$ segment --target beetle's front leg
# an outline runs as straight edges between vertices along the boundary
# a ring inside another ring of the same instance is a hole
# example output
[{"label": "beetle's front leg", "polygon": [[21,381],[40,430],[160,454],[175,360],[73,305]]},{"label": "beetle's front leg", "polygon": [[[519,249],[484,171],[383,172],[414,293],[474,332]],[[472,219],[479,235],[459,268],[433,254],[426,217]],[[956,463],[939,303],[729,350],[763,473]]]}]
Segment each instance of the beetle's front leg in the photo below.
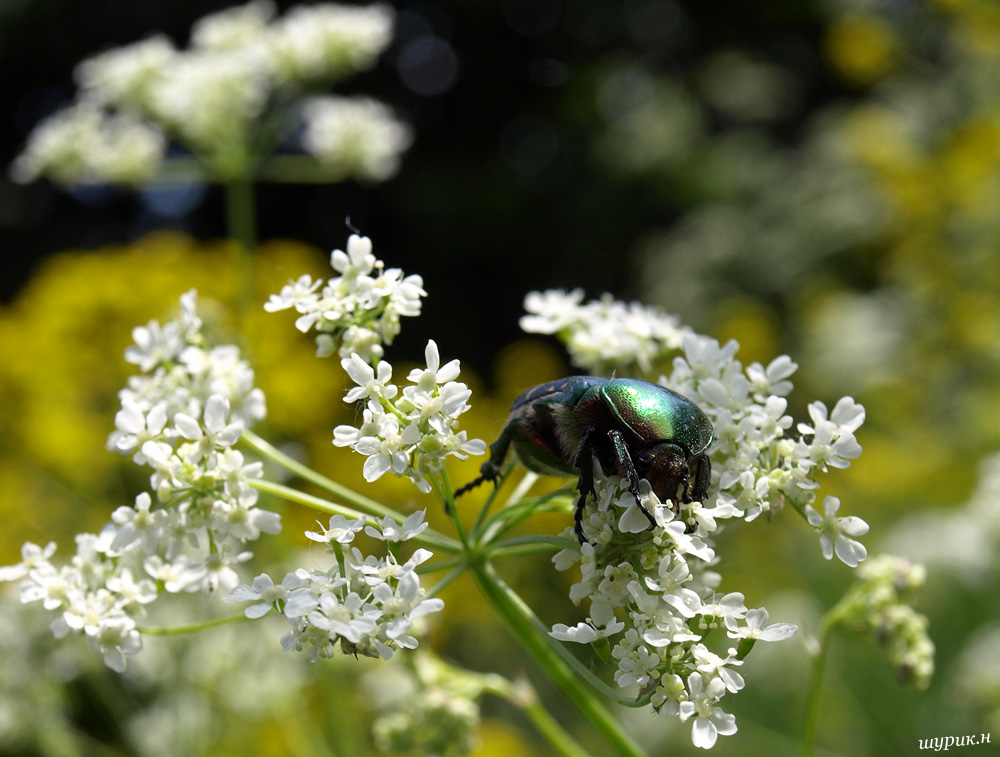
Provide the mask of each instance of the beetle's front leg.
[{"label": "beetle's front leg", "polygon": [[639,477],[621,433],[617,429],[613,429],[608,432],[619,465],[626,473],[629,491],[633,496],[637,505],[650,522],[651,528],[655,528],[657,524],[652,515],[641,501],[638,488]]},{"label": "beetle's front leg", "polygon": [[703,502],[707,497],[709,484],[711,479],[711,463],[706,453],[693,461],[697,465],[693,487],[689,484],[686,488],[686,502],[690,502],[696,500]]}]

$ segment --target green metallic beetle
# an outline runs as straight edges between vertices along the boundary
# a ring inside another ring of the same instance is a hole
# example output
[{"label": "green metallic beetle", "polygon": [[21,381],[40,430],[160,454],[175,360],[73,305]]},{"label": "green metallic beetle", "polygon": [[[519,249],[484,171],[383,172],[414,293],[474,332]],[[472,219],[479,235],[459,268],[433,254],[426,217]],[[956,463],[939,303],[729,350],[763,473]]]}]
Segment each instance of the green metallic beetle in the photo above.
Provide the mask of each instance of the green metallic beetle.
[{"label": "green metallic beetle", "polygon": [[572,376],[529,388],[514,401],[506,424],[490,449],[490,459],[481,466],[480,476],[456,492],[456,497],[487,480],[496,482],[511,444],[521,462],[532,471],[552,476],[579,475],[578,496],[575,513],[575,532],[582,545],[585,540],[582,530],[582,512],[587,495],[594,492],[593,460],[595,456],[605,471],[616,471],[625,476],[634,499],[653,527],[656,521],[639,499],[638,481],[646,478],[659,500],[677,505],[706,498],[711,469],[706,452],[713,440],[714,430],[706,415],[692,401],[659,385],[637,379]]}]

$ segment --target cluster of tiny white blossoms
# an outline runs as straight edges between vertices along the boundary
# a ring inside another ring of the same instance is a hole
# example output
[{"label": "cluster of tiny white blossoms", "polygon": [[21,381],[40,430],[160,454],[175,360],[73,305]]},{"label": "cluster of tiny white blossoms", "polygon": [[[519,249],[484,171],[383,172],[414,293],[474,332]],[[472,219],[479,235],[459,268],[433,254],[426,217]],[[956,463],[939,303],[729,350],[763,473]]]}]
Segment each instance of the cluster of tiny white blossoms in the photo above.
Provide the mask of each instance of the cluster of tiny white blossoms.
[{"label": "cluster of tiny white blossoms", "polygon": [[476,742],[476,730],[480,723],[479,698],[483,695],[487,680],[496,676],[473,673],[448,664],[430,653],[420,650],[408,660],[409,665],[377,666],[365,675],[361,682],[379,714],[372,726],[372,737],[377,747],[387,753],[433,755],[466,755],[473,752]]},{"label": "cluster of tiny white blossoms", "polygon": [[233,448],[245,428],[265,415],[264,395],[253,385],[254,373],[233,346],[211,348],[205,344],[193,290],[182,296],[180,317],[161,326],[156,320],[134,330],[135,344],[126,350],[126,359],[141,369],[120,393],[122,405],[107,447],[132,458],[135,463],[152,468],[151,491],[138,494],[133,505],[119,507],[99,534],[78,534],[76,555],[62,568],[50,563],[56,544],[41,548],[28,542],[22,549],[23,562],[0,570],[0,580],[22,580],[19,593],[23,602],[40,601],[46,609],[60,613],[50,627],[58,638],[73,632],[85,635],[91,646],[103,653],[107,665],[118,672],[125,669],[125,656],[138,653],[143,645],[137,622],[160,593],[226,590],[239,583],[235,566],[251,558],[247,543],[280,530],[279,515],[257,507],[258,492],[250,484],[261,475],[261,463],[245,461],[243,454]]},{"label": "cluster of tiny white blossoms", "polygon": [[[570,346],[574,365],[596,374],[643,365],[679,349],[671,373],[657,382],[695,402],[713,422],[714,440],[709,452],[713,468],[709,502],[692,504],[684,513],[688,523],[737,516],[749,521],[790,504],[804,514],[820,533],[825,558],[836,555],[852,568],[866,556],[863,546],[847,537],[865,534],[868,526],[857,517],[835,517],[840,500],[827,496],[824,517],[814,510],[816,475],[832,468],[846,468],[862,451],[854,433],[865,420],[865,409],[849,397],[840,398],[831,412],[822,401],[812,402],[808,408],[811,424],[798,423],[798,439],[787,434],[795,423],[787,413],[787,396],[794,387],[789,379],[798,366],[785,354],[764,366],[756,362],[745,368],[735,357],[740,345],[733,339],[722,346],[714,339],[696,333],[654,308],[612,301],[609,297],[581,305],[582,292],[531,292],[525,299],[525,309],[536,315],[522,317],[521,327],[530,332],[555,334]],[[632,334],[651,334],[644,339],[624,337],[616,342],[610,334],[627,323]],[[593,341],[590,350],[579,347],[589,334],[609,334],[603,345]]]},{"label": "cluster of tiny white blossoms", "polygon": [[[737,729],[735,717],[721,708],[721,698],[744,688],[744,680],[737,670],[756,641],[779,641],[792,637],[797,627],[786,623],[768,624],[768,612],[765,608],[747,609],[743,594],[717,592],[722,577],[710,569],[716,558],[711,536],[714,512],[703,510],[693,529],[656,498],[645,481],[640,482],[640,499],[658,523],[653,531],[628,489],[628,482],[617,475],[604,475],[595,460],[596,507],[589,508],[582,527],[587,540],[579,550],[565,549],[554,557],[555,568],[566,571],[579,563],[582,579],[571,587],[570,596],[575,603],[589,604],[588,619],[572,627],[556,623],[550,635],[564,641],[594,644],[599,650],[610,645],[610,656],[616,662],[615,682],[638,698],[647,697],[656,711],[692,721],[692,741],[697,747],[712,748],[719,735],[733,735]],[[707,641],[724,630],[731,646],[720,652],[712,650]],[[573,538],[572,529],[567,529],[566,538]]]},{"label": "cluster of tiny white blossoms", "polygon": [[390,108],[383,103],[369,98],[325,96],[313,98],[306,102],[303,108],[305,128],[302,138],[303,148],[337,173],[377,181],[389,178],[398,171],[401,153],[412,143],[412,130],[393,116]]},{"label": "cluster of tiny white blossoms", "polygon": [[347,359],[356,354],[365,362],[383,357],[385,345],[390,345],[400,330],[400,317],[419,315],[424,295],[423,280],[419,275],[404,275],[400,269],[385,269],[383,262],[373,255],[371,239],[354,234],[349,237],[346,251],[334,250],[330,258],[331,267],[341,275],[327,280],[314,280],[307,274],[283,287],[279,294],[271,296],[265,308],[269,313],[292,308],[302,315],[296,320],[296,327],[305,334],[314,329],[319,332],[316,339],[318,356],[327,356],[337,350],[340,357]]},{"label": "cluster of tiny white blossoms", "polygon": [[[301,332],[317,329],[318,355],[341,354],[343,367],[355,385],[347,390],[344,401],[364,403],[361,426],[337,425],[332,443],[365,454],[364,478],[371,483],[388,472],[409,478],[421,492],[429,493],[446,457],[485,453],[486,445],[458,428],[458,418],[469,409],[470,388],[457,381],[461,368],[458,359],[442,365],[436,343],[430,340],[425,350],[426,368],[415,368],[408,374],[409,385],[401,389],[392,382],[392,366],[380,358],[400,329],[400,316],[418,316],[424,291],[421,277],[389,269],[373,255],[371,239],[354,234],[348,239],[347,252],[334,250],[330,264],[340,275],[326,282],[304,275],[271,297],[264,309],[272,312],[292,308],[302,314],[295,323]],[[294,627],[282,640],[285,649],[308,650],[313,660],[332,655],[337,644],[343,652],[388,659],[396,648],[414,648],[418,641],[407,633],[415,620],[444,606],[440,599],[426,599],[415,569],[433,556],[429,550],[417,549],[404,564],[399,563],[392,545],[419,535],[427,526],[423,512],[410,515],[400,527],[387,515],[375,529],[362,517],[352,522],[336,514],[322,533],[307,532],[308,538],[328,544],[338,560],[326,571],[296,570],[277,585],[266,575],[259,576],[250,587],[240,587],[227,598],[231,601],[256,600],[245,614],[257,618],[275,607]],[[363,527],[368,535],[386,542],[390,550],[384,558],[363,555],[357,548],[345,549]]]},{"label": "cluster of tiny white blossoms", "polygon": [[356,354],[342,360],[342,365],[356,385],[345,394],[345,402],[365,401],[362,424],[358,427],[343,424],[334,429],[334,444],[352,449],[366,456],[363,472],[367,482],[375,481],[390,470],[397,476],[406,476],[425,494],[433,489],[427,477],[440,471],[446,457],[454,456],[460,459],[485,453],[486,443],[480,439],[468,439],[467,432],[458,428],[458,418],[469,409],[470,389],[463,383],[453,380],[459,377],[460,365],[457,359],[442,366],[436,342],[430,340],[425,350],[426,369],[414,368],[407,377],[411,385],[401,389],[391,382],[392,366],[383,360],[374,368]]},{"label": "cluster of tiny white blossoms", "polygon": [[[795,423],[787,413],[786,395],[793,389],[790,377],[798,367],[786,354],[773,359],[766,367],[756,362],[745,368],[735,357],[739,345],[733,340],[722,346],[711,338],[688,332],[682,339],[682,355],[675,357],[671,374],[660,378],[660,384],[696,402],[712,422],[716,438],[709,450],[712,466],[712,495],[704,505],[711,506],[715,518],[739,516],[750,522],[762,514],[773,514],[788,504],[805,513],[820,534],[825,558],[832,558],[831,542],[835,544],[837,557],[853,567],[866,556],[863,546],[846,537],[866,534],[868,525],[856,517],[836,518],[839,500],[828,496],[825,501],[825,516],[820,517],[811,507],[816,497],[816,475],[832,468],[846,468],[862,451],[854,433],[865,420],[865,409],[849,397],[840,398],[831,412],[820,400],[807,406],[812,424],[798,423],[799,439],[786,435]],[[696,503],[687,517],[697,519],[702,508]]]},{"label": "cluster of tiny white blossoms", "polygon": [[[736,733],[735,718],[721,707],[723,696],[743,689],[744,681],[736,670],[755,642],[789,639],[796,627],[782,622],[769,626],[766,608],[748,609],[740,592],[720,593],[721,576],[710,568],[716,561],[714,535],[722,521],[739,517],[749,521],[791,503],[819,532],[824,557],[836,556],[852,567],[865,558],[864,547],[849,537],[867,532],[867,525],[858,518],[836,518],[839,500],[827,497],[824,517],[813,509],[817,472],[844,467],[862,451],[853,433],[864,420],[864,409],[848,397],[839,401],[831,414],[820,401],[808,406],[812,424],[798,424],[799,439],[786,436],[794,421],[785,412],[792,385],[789,378],[797,366],[785,355],[765,366],[754,363],[745,369],[735,358],[738,346],[699,335],[653,309],[608,300],[581,305],[582,295],[548,292],[528,295],[525,308],[536,315],[522,320],[525,330],[556,334],[573,346],[571,354],[577,366],[592,372],[647,365],[668,353],[670,344],[679,349],[670,376],[661,376],[658,383],[695,401],[712,421],[716,438],[709,449],[713,478],[706,501],[682,504],[677,512],[660,502],[644,480],[639,485],[642,502],[658,523],[653,530],[620,476],[603,474],[596,460],[596,496],[586,506],[581,524],[586,541],[579,550],[562,550],[553,560],[560,571],[580,565],[582,579],[571,588],[571,600],[589,607],[587,620],[572,628],[560,623],[551,630],[554,638],[606,647],[617,664],[616,682],[639,698],[647,697],[657,711],[692,721],[693,744],[710,749],[719,736]],[[610,335],[628,313],[633,334],[660,334],[616,342]],[[716,630],[724,630],[733,647],[713,650],[707,643]],[[610,334],[602,346],[586,334]],[[631,344],[636,352],[629,355],[624,344]]]},{"label": "cluster of tiny white blossoms", "polygon": [[27,183],[44,174],[56,182],[68,185],[107,182],[129,184],[138,183],[154,175],[161,166],[166,147],[166,140],[162,132],[131,113],[106,114],[95,102],[83,101],[60,111],[40,124],[32,133],[26,151],[11,165],[11,175],[14,180]]},{"label": "cluster of tiny white blossoms", "polygon": [[13,177],[26,182],[43,175],[68,185],[101,181],[138,183],[152,178],[161,166],[170,137],[220,172],[239,170],[253,153],[274,149],[275,141],[293,137],[296,129],[289,126],[299,118],[310,135],[303,147],[321,161],[368,179],[385,179],[395,171],[399,155],[409,144],[409,130],[386,108],[371,109],[368,98],[358,99],[348,126],[331,128],[328,114],[301,107],[301,96],[327,88],[349,74],[370,68],[391,41],[395,14],[388,5],[348,6],[325,4],[295,7],[278,19],[273,2],[258,0],[206,16],[193,25],[190,48],[178,50],[164,34],[106,51],[80,63],[75,72],[80,94],[72,105],[40,124],[12,168]]},{"label": "cluster of tiny white blossoms", "polygon": [[926,571],[923,566],[893,555],[885,554],[873,558],[858,569],[858,576],[861,583],[857,592],[860,606],[856,613],[858,623],[863,629],[872,633],[879,645],[885,649],[890,661],[899,671],[901,679],[919,689],[926,689],[934,672],[934,659],[935,647],[927,632],[928,619],[908,605],[909,597],[925,583]]},{"label": "cluster of tiny white blossoms", "polygon": [[525,309],[529,314],[521,318],[520,327],[528,333],[556,334],[563,341],[574,363],[599,375],[611,373],[614,369],[627,374],[634,368],[647,374],[659,358],[679,347],[683,336],[691,330],[681,325],[678,318],[637,302],[625,303],[606,295],[598,300],[583,303],[584,293],[580,288],[569,292],[554,290],[528,293],[525,300]]},{"label": "cluster of tiny white blossoms", "polygon": [[[443,608],[443,601],[437,598],[426,598],[416,568],[432,556],[430,551],[418,548],[403,564],[399,562],[391,546],[405,541],[425,531],[424,510],[410,515],[401,526],[388,516],[374,525],[367,525],[365,516],[352,521],[341,515],[332,515],[328,527],[319,532],[305,532],[311,540],[326,544],[336,559],[327,570],[297,570],[287,574],[278,585],[266,574],[258,575],[251,584],[236,587],[224,600],[254,602],[244,611],[248,618],[260,618],[274,609],[288,620],[293,628],[280,640],[285,651],[307,651],[312,661],[333,656],[338,645],[343,653],[389,659],[397,648],[412,649],[418,647],[417,639],[409,633],[417,619]],[[350,544],[362,529],[370,536],[386,542],[390,547],[385,557],[365,555]]]}]

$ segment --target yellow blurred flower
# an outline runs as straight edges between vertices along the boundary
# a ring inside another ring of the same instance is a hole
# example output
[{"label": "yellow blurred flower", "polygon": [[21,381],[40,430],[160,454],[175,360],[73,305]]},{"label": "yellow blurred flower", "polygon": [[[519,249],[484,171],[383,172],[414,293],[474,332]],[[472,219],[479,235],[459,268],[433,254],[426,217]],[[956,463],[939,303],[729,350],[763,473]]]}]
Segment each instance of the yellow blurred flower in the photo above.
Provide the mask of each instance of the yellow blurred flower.
[{"label": "yellow blurred flower", "polygon": [[830,62],[843,78],[850,82],[862,85],[872,84],[893,71],[898,55],[898,43],[894,32],[890,25],[879,17],[857,14],[848,14],[837,19],[830,25],[825,43],[826,54]]},{"label": "yellow blurred flower", "polygon": [[[232,339],[231,309],[239,276],[224,275],[238,264],[235,250],[225,243],[201,244],[183,235],[158,233],[126,246],[87,252],[66,252],[49,258],[12,304],[0,310],[0,466],[6,486],[0,488],[0,515],[6,523],[0,549],[0,564],[13,563],[23,540],[68,539],[72,533],[100,528],[114,507],[130,499],[145,483],[137,467],[103,447],[119,406],[117,393],[133,370],[122,357],[134,326],[171,315],[180,294],[193,287],[199,291],[203,315],[209,327],[222,342]],[[308,425],[328,444],[335,417],[342,412],[340,365],[314,358],[312,341],[297,338],[293,325],[254,306],[244,320],[245,344],[240,343],[257,371],[257,381],[268,397],[271,427],[289,435],[302,434]],[[262,304],[268,292],[277,291],[287,278],[306,270],[322,270],[325,256],[319,251],[289,241],[264,244],[258,255],[256,292],[251,299]]]}]

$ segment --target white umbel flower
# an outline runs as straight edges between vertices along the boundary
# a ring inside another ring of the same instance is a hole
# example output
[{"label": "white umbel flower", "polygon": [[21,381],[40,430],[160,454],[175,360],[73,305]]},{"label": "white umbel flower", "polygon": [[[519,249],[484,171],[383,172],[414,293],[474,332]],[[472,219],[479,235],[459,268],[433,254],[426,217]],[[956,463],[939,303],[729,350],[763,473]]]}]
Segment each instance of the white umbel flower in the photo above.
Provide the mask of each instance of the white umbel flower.
[{"label": "white umbel flower", "polygon": [[369,98],[325,96],[310,99],[303,108],[304,132],[302,138],[303,148],[338,175],[349,176],[377,181],[388,179],[398,171],[401,155],[412,142],[412,131],[408,126],[396,118],[391,109],[383,103]]},{"label": "white umbel flower", "polygon": [[835,517],[841,503],[838,497],[828,496],[824,498],[824,514],[822,515],[810,505],[806,507],[806,513],[810,524],[814,526],[819,534],[823,555],[828,561],[835,555],[848,566],[855,567],[867,557],[867,551],[863,544],[849,537],[862,536],[868,532],[870,526],[863,520],[855,516]]}]

